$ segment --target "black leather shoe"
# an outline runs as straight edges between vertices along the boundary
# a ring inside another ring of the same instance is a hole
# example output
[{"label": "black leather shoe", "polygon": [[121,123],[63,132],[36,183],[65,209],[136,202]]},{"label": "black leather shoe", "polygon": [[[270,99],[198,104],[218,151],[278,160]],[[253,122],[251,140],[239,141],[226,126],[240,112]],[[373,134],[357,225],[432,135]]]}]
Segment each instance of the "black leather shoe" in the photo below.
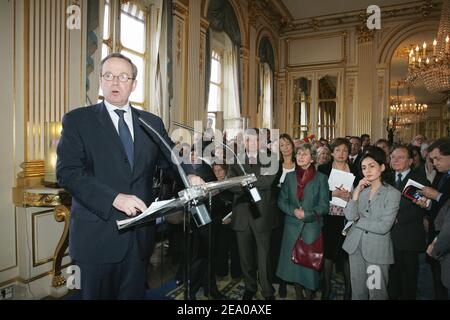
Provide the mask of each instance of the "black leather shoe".
[{"label": "black leather shoe", "polygon": [[275,296],[267,296],[269,297],[264,297],[265,300],[275,300]]},{"label": "black leather shoe", "polygon": [[250,291],[246,290],[245,291],[242,297],[242,300],[252,300],[255,294],[255,292]]}]

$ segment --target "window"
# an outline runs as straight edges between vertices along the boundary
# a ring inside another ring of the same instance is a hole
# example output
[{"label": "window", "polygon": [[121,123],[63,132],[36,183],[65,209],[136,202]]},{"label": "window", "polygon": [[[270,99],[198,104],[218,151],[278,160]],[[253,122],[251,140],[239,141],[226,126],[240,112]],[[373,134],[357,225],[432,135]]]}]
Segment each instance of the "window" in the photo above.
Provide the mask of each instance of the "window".
[{"label": "window", "polygon": [[318,130],[318,138],[323,137],[330,140],[335,138],[336,114],[336,106],[337,102],[336,98],[336,94],[337,76],[332,76],[327,75],[323,77],[318,81],[319,98],[318,103],[318,122],[317,126]]},{"label": "window", "polygon": [[336,128],[338,121],[337,117],[340,101],[338,97],[340,72],[332,72],[324,74],[315,72],[306,75],[294,76],[292,87],[292,111],[293,117],[292,121],[293,131],[293,137],[302,139],[312,134],[318,138],[325,138],[329,140],[336,138],[339,134]]},{"label": "window", "polygon": [[294,130],[293,136],[297,138],[303,139],[308,136],[311,129],[311,81],[305,77],[301,77],[301,78],[294,80],[294,117],[295,121]]},{"label": "window", "polygon": [[272,121],[273,99],[272,93],[273,91],[273,72],[270,67],[268,63],[264,63],[262,67],[262,113],[263,111],[262,118],[262,128],[272,128]]},{"label": "window", "polygon": [[212,43],[210,81],[209,85],[208,110],[209,113],[217,113],[222,112],[223,118],[218,120],[223,120],[223,123],[218,124],[215,122],[216,127],[221,127],[226,131],[229,138],[234,137],[239,129],[243,129],[243,120],[240,116],[239,87],[238,72],[237,64],[239,63],[239,48],[232,43],[228,35],[224,32],[217,32],[211,31]]},{"label": "window", "polygon": [[210,88],[208,102],[208,111],[213,112],[222,111],[223,91],[223,70],[222,59],[221,55],[218,51],[213,49],[211,56],[211,65]]},{"label": "window", "polygon": [[[147,32],[146,34],[148,14],[132,1],[125,2],[118,0],[105,0],[103,34],[102,55],[102,59],[112,52],[119,52],[131,59],[138,69],[137,86],[135,90],[130,97],[130,102],[135,106],[143,108],[146,102],[147,92],[146,75],[146,59],[145,59],[147,44],[146,40],[147,36]],[[119,12],[118,20],[114,19],[115,12]],[[100,98],[102,98],[102,93],[100,88]]]}]

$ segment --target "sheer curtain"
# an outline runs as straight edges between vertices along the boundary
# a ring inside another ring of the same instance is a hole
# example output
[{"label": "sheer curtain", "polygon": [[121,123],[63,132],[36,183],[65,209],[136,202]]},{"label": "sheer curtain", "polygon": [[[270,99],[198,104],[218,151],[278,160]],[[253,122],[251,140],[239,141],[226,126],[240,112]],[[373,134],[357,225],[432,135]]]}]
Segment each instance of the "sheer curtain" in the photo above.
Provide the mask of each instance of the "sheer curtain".
[{"label": "sheer curtain", "polygon": [[239,89],[238,62],[239,64],[239,46],[232,45],[230,40],[227,46],[227,50],[224,51],[223,72],[224,70],[223,79],[224,83],[223,102],[224,120],[226,125],[226,129],[240,128],[240,112]]},{"label": "sheer curtain", "polygon": [[262,77],[263,84],[263,96],[262,103],[263,119],[262,124],[264,128],[272,128],[272,121],[273,99],[272,91],[273,85],[273,73],[270,67],[267,63],[263,63],[263,79]]},{"label": "sheer curtain", "polygon": [[149,111],[159,116],[162,116],[162,107],[163,101],[162,92],[161,69],[159,63],[159,57],[163,15],[163,0],[154,0],[152,5],[150,7],[150,16],[149,23],[150,31],[148,35],[150,47],[149,54],[149,79],[149,106],[150,110]]}]

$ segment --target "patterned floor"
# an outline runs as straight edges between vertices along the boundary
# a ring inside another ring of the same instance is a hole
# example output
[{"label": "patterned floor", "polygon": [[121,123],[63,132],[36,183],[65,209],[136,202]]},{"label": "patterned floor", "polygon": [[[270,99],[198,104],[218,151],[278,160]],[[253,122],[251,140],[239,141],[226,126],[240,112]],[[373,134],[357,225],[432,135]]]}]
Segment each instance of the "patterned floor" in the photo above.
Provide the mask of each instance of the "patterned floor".
[{"label": "patterned floor", "polygon": [[[231,277],[226,277],[217,281],[219,290],[225,298],[227,300],[240,300],[245,289],[244,283],[242,279],[239,280],[231,279]],[[343,277],[339,272],[332,277],[332,293],[330,299],[333,300],[342,300],[344,292],[344,284]],[[287,297],[283,299],[278,296],[278,284],[275,284],[274,287],[276,291],[275,299],[280,300],[295,300],[295,290],[293,286],[289,285],[287,287]],[[168,293],[167,296],[169,299],[182,300],[184,299],[184,287],[180,286]],[[202,288],[200,289],[197,295],[197,300],[206,300],[207,298],[203,294]],[[320,290],[315,293],[314,300],[320,300],[321,296]],[[259,291],[258,291],[255,300],[264,300]]]}]

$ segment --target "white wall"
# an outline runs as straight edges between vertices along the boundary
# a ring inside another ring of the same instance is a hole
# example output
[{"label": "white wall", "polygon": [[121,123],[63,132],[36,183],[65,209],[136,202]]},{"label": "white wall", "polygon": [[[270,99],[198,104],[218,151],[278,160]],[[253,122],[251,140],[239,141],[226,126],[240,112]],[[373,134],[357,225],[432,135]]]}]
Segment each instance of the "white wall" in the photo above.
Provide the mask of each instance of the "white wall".
[{"label": "white wall", "polygon": [[14,16],[13,11],[13,1],[2,0],[0,14],[0,38],[2,42],[0,46],[0,69],[2,73],[2,79],[0,89],[0,108],[1,112],[0,121],[0,165],[0,254],[0,283],[5,280],[2,275],[7,276],[10,272],[17,264],[16,257],[15,218],[14,207],[12,203],[12,188],[14,183],[15,141],[14,131],[15,117],[15,110],[16,106],[14,98],[14,51],[13,38],[14,34],[13,23]]}]

